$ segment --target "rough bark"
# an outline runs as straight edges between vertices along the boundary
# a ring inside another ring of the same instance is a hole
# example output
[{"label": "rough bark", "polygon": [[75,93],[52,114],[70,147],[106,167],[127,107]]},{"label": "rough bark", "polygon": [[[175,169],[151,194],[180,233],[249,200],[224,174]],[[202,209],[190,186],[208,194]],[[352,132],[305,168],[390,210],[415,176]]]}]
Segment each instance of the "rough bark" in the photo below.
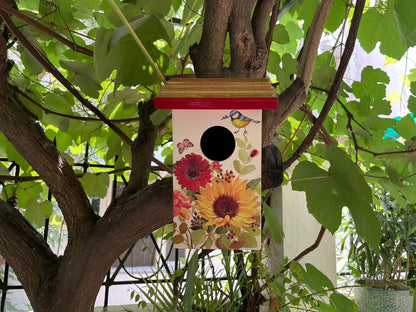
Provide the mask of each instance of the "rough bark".
[{"label": "rough bark", "polygon": [[[207,77],[224,78],[228,77],[249,78],[257,78],[265,76],[268,57],[268,51],[266,41],[266,31],[272,9],[277,2],[276,0],[263,0],[259,1],[251,0],[244,1],[236,0],[211,0],[206,1],[203,31],[200,43],[190,48],[190,55],[194,64],[195,72],[197,77]],[[230,40],[231,61],[229,67],[224,67],[223,54],[227,33],[229,34]],[[251,17],[255,3],[256,5],[252,19]]]}]

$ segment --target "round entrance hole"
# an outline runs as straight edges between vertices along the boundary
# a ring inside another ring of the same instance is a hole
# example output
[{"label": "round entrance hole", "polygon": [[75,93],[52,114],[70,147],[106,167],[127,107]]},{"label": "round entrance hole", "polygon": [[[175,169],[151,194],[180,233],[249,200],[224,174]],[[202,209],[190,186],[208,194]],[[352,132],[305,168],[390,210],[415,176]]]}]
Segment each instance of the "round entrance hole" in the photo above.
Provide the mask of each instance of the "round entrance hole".
[{"label": "round entrance hole", "polygon": [[233,153],[235,149],[235,141],[234,136],[231,131],[224,127],[220,126],[214,126],[209,128],[205,131],[201,137],[200,143],[201,149],[204,155],[209,159],[213,161],[223,161],[229,158]]}]

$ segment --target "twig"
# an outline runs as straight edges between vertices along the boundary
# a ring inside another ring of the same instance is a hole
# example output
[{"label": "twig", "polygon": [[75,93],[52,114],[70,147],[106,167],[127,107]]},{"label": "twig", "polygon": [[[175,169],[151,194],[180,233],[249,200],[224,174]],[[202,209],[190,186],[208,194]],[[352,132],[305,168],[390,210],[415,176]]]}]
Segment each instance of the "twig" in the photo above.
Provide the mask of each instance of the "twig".
[{"label": "twig", "polygon": [[[322,239],[326,230],[324,226],[321,226],[320,230],[316,239],[314,243],[310,246],[297,255],[297,256],[285,265],[283,269],[279,272],[281,274],[285,272],[285,271],[289,269],[292,262],[301,260],[304,256],[308,254],[314,250],[319,246]],[[278,276],[276,275],[274,276],[273,276],[272,280],[276,278]]]},{"label": "twig", "polygon": [[[78,116],[61,113],[53,111],[43,106],[21,90],[15,86],[12,85],[13,90],[21,95],[45,112],[45,114],[48,114],[55,115],[67,118],[85,121],[102,122],[102,120],[98,118],[90,117]],[[135,122],[139,120],[139,116],[134,118],[116,119],[108,119],[112,122],[119,123],[124,123]]]},{"label": "twig", "polygon": [[284,169],[286,169],[306,151],[312,143],[321,126],[326,118],[331,108],[337,97],[337,93],[339,89],[346,69],[354,49],[358,31],[365,3],[365,0],[357,0],[356,6],[352,20],[350,29],[346,43],[346,46],[340,61],[339,67],[336,73],[334,81],[330,90],[323,108],[319,116],[306,137],[298,149],[288,160],[284,162]]},{"label": "twig", "polygon": [[0,11],[0,16],[3,20],[10,31],[15,35],[22,44],[43,66],[54,76],[59,80],[66,89],[86,107],[90,110],[99,118],[106,124],[124,141],[129,145],[132,145],[132,140],[119,128],[115,125],[98,109],[83,97],[78,91],[61,73],[51,62],[34,47],[20,31],[13,22],[7,13]]},{"label": "twig", "polygon": [[38,29],[47,34],[53,38],[66,45],[75,51],[93,57],[93,51],[87,48],[81,46],[72,41],[69,40],[57,33],[53,31],[49,28],[34,20],[27,15],[15,9],[8,5],[3,2],[0,2],[0,9],[16,17],[30,25]]},{"label": "twig", "polygon": [[130,33],[136,42],[148,61],[153,68],[160,79],[163,83],[166,83],[166,79],[146,49],[137,35],[124,15],[118,7],[113,0],[108,0],[110,4]]}]

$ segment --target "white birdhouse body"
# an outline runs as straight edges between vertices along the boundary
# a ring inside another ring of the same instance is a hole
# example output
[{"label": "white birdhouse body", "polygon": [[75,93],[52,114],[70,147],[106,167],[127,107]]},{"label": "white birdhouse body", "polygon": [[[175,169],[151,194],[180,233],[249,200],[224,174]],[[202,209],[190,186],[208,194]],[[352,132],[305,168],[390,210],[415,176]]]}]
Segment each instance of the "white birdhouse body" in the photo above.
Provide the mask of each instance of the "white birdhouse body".
[{"label": "white birdhouse body", "polygon": [[[181,108],[172,110],[173,148],[174,176],[173,183],[173,201],[174,243],[176,248],[203,249],[261,249],[261,150],[262,104],[268,101],[269,105],[277,107],[277,99],[269,88],[268,97],[262,96],[259,103],[255,97],[242,98],[240,92],[233,95],[231,88],[218,83],[222,79],[215,79],[217,87],[208,84],[210,89],[215,90],[213,98],[212,92],[195,98],[186,94],[165,93],[164,97],[155,99],[155,107],[170,108],[163,104],[174,102]],[[247,91],[250,79],[238,79],[237,89]],[[226,95],[224,97],[218,92],[222,87]],[[226,82],[232,86],[234,80],[227,79]],[[198,84],[192,93],[198,95]],[[201,82],[207,88],[206,80]],[[171,94],[177,95],[172,101]],[[212,105],[215,109],[207,109]],[[179,84],[183,89],[184,84]]]}]

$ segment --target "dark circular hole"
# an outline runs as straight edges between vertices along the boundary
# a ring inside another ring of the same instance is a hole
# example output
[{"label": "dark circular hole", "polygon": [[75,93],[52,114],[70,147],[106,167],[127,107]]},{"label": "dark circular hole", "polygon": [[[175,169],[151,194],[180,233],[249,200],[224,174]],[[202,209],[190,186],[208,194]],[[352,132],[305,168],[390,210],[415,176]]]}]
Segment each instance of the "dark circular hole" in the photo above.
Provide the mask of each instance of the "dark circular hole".
[{"label": "dark circular hole", "polygon": [[209,159],[215,161],[221,161],[225,160],[230,157],[233,153],[235,148],[235,141],[234,136],[231,131],[224,127],[220,126],[214,126],[207,129],[203,134],[201,138],[200,143],[201,149],[204,155]]}]

